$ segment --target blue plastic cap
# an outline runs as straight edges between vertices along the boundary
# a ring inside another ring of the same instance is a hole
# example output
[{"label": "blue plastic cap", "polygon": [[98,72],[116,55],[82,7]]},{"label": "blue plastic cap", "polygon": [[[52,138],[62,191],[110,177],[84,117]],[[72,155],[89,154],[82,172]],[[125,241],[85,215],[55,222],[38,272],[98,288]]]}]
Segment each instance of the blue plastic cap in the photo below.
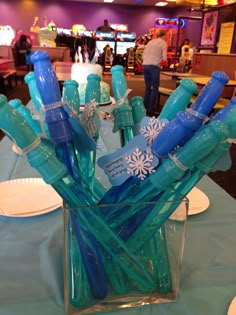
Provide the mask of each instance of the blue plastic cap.
[{"label": "blue plastic cap", "polygon": [[31,55],[31,59],[30,57],[32,63],[34,64],[38,62],[45,61],[49,61],[51,60],[51,56],[45,51],[41,50],[39,50],[35,52]]},{"label": "blue plastic cap", "polygon": [[219,81],[224,84],[226,84],[229,80],[229,78],[225,72],[221,71],[216,71],[212,73],[211,77]]},{"label": "blue plastic cap", "polygon": [[46,106],[53,103],[58,102],[61,100],[61,95],[60,88],[55,72],[51,63],[51,58],[49,54],[47,52],[38,50],[32,56],[32,61],[34,64],[34,69],[36,84],[44,104]]}]

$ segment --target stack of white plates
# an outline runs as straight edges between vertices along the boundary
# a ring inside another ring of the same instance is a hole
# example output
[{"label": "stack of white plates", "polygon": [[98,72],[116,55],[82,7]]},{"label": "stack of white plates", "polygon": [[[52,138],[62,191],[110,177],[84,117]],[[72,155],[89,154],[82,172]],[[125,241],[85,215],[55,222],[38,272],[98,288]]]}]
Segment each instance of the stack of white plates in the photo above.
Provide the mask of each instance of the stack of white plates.
[{"label": "stack of white plates", "polygon": [[21,178],[23,179],[18,179],[0,182],[0,215],[4,216],[15,217],[26,217],[39,215],[47,213],[57,209],[62,206],[62,199],[52,187],[44,182],[41,178]]}]

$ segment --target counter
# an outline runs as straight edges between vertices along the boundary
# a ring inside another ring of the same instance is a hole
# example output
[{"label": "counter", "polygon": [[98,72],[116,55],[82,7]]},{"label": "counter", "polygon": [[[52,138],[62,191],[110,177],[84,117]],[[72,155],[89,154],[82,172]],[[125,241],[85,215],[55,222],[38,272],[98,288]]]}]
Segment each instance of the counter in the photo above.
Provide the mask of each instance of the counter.
[{"label": "counter", "polygon": [[[192,72],[198,74],[210,76],[212,72],[217,71],[223,71],[228,75],[230,79],[235,80],[236,78],[236,54],[227,54],[207,53],[194,53],[192,65]],[[230,87],[226,87],[223,92],[222,97],[231,97],[233,93],[234,89],[234,88]]]}]

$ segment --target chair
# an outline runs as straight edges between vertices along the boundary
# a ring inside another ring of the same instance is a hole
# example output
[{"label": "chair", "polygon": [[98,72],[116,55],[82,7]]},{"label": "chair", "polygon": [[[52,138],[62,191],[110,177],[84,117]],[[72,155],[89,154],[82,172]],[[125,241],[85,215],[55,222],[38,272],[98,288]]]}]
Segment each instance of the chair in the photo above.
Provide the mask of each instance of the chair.
[{"label": "chair", "polygon": [[9,62],[11,63],[2,64],[0,67],[0,92],[3,93],[5,92],[6,82],[7,80],[9,88],[12,88],[12,81],[13,77],[16,81],[16,71],[14,68],[14,63],[12,62],[13,63]]},{"label": "chair", "polygon": [[25,64],[27,63],[22,63],[19,58],[17,51],[15,47],[11,47],[12,54],[14,61],[16,73],[16,81],[19,77],[22,81],[23,83],[24,79],[24,78],[26,74],[30,71],[30,65]]}]

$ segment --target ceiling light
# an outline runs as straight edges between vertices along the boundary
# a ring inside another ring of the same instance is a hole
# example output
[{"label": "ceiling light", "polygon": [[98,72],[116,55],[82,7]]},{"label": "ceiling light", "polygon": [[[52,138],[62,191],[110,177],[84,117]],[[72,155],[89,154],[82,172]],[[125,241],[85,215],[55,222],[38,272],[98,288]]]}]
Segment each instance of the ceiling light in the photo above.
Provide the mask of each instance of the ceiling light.
[{"label": "ceiling light", "polygon": [[167,2],[164,2],[160,1],[162,2],[158,2],[154,5],[157,6],[164,6],[168,4]]},{"label": "ceiling light", "polygon": [[111,3],[114,1],[112,0],[104,0],[104,2]]}]

